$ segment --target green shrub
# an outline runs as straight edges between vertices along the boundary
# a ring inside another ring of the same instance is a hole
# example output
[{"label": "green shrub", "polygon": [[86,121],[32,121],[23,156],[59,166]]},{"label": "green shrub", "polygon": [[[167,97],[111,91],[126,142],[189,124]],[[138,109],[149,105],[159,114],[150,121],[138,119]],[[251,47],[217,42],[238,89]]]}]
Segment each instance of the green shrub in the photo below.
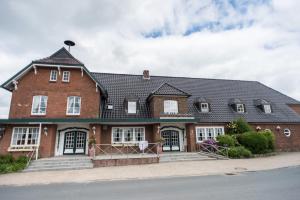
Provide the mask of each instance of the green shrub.
[{"label": "green shrub", "polygon": [[244,147],[243,146],[240,146],[236,147],[232,147],[228,149],[228,156],[231,158],[248,158],[252,157],[252,155],[251,151],[250,151]]},{"label": "green shrub", "polygon": [[242,118],[240,118],[236,120],[232,122],[230,122],[227,126],[227,133],[232,135],[235,134],[241,134],[247,132],[253,131],[253,128]]},{"label": "green shrub", "polygon": [[227,135],[220,135],[218,136],[217,137],[218,145],[226,147],[231,147],[235,146],[236,143],[235,138],[231,137],[233,136]]},{"label": "green shrub", "polygon": [[26,156],[21,156],[16,159],[15,159],[10,155],[0,155],[0,174],[3,173],[7,173],[14,172],[22,170],[26,167],[27,163],[28,160]]},{"label": "green shrub", "polygon": [[265,136],[267,138],[268,142],[268,150],[273,152],[275,149],[275,136],[273,132],[269,130],[265,130],[263,131],[259,131],[259,134],[261,134]]},{"label": "green shrub", "polygon": [[14,161],[14,159],[12,155],[10,154],[6,155],[0,155],[0,165],[3,164],[7,164],[15,162]]},{"label": "green shrub", "polygon": [[239,143],[243,146],[250,150],[253,154],[260,154],[268,152],[268,141],[267,137],[263,134],[260,134],[256,132],[250,131],[252,132],[247,132],[238,136],[237,138]]}]

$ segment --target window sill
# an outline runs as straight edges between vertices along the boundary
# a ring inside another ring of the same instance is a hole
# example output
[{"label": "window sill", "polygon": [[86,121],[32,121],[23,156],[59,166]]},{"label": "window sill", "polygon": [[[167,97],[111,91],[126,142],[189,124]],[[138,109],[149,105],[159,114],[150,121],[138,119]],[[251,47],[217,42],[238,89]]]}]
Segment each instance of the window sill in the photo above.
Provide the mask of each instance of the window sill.
[{"label": "window sill", "polygon": [[28,151],[32,151],[36,149],[35,148],[38,146],[17,146],[13,147],[9,147],[8,149],[8,152],[19,152],[26,151],[24,152]]},{"label": "window sill", "polygon": [[47,115],[45,114],[31,114],[31,117],[45,117]]},{"label": "window sill", "polygon": [[80,116],[80,114],[66,114],[66,116]]},{"label": "window sill", "polygon": [[138,143],[112,143],[112,146],[137,146],[140,144]]}]

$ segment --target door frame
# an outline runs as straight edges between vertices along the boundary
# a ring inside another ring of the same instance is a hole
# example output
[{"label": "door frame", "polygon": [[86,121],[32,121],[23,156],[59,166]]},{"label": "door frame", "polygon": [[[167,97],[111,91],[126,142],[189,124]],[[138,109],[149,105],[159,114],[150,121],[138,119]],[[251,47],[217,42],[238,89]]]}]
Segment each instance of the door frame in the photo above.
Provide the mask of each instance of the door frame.
[{"label": "door frame", "polygon": [[165,152],[180,152],[184,151],[184,130],[185,129],[174,126],[167,126],[160,128],[160,137],[162,137],[162,132],[168,130],[178,131],[179,135],[179,150],[177,151],[162,151]]},{"label": "door frame", "polygon": [[[83,153],[76,153],[76,147],[77,137],[77,133],[84,133],[85,135],[85,142],[87,139],[87,132],[80,130],[71,130],[64,132],[64,136],[63,151],[63,155],[85,155],[86,153],[86,141],[84,144],[83,151],[84,149]],[[73,153],[65,153],[65,149],[66,137],[65,135],[68,133],[71,133],[69,132],[74,132],[75,134],[74,138],[74,142]]]}]

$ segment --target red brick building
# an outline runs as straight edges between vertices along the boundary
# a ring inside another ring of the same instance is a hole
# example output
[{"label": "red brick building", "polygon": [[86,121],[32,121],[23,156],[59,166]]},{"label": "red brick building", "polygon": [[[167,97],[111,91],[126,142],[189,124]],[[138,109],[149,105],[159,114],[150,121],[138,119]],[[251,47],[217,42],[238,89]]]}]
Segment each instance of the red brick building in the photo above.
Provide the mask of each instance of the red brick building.
[{"label": "red brick building", "polygon": [[165,139],[162,151],[196,151],[196,143],[201,143],[204,139],[212,138],[225,133],[227,123],[241,117],[248,121],[254,128],[269,129],[275,133],[277,150],[300,150],[300,102],[276,91],[258,82],[250,81],[225,80],[160,76],[150,76],[149,71],[145,71],[141,75],[92,73],[79,61],[70,54],[66,49],[62,48],[49,57],[33,61],[23,69],[3,84],[2,87],[12,93],[9,118],[0,120],[1,129],[0,154],[11,153],[15,155],[26,154],[34,148],[38,148],[40,157],[50,157],[71,154],[88,154],[88,139],[94,135],[97,144],[121,145],[126,144],[136,145],[141,141],[156,142],[161,138]]}]

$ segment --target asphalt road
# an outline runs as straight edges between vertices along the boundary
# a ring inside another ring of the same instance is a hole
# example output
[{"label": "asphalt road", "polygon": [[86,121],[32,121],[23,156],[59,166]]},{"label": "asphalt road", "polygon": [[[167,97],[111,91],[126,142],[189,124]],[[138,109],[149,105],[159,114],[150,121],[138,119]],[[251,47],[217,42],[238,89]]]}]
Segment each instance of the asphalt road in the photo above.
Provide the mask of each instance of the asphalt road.
[{"label": "asphalt road", "polygon": [[61,184],[37,185],[16,187],[10,186],[0,187],[0,200],[12,200],[16,199],[29,200],[35,199],[47,200],[70,199],[74,200],[81,199],[91,199],[96,200],[101,199],[108,199],[112,200],[116,199],[145,200],[157,200],[155,199],[172,200],[182,199],[191,200],[195,199],[220,200],[233,200],[237,199],[246,200],[300,200],[300,167],[293,167],[274,170],[257,172],[249,172],[236,175],[223,175],[213,176],[191,177],[169,178],[145,180],[109,181],[96,182],[80,184]]}]

